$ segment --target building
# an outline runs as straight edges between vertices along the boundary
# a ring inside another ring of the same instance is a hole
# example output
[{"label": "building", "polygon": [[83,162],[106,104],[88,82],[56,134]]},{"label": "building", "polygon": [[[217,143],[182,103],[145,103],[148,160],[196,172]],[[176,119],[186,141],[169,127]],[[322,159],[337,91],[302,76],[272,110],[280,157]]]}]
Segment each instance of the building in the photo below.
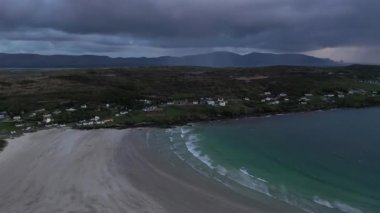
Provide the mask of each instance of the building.
[{"label": "building", "polygon": [[15,121],[21,121],[22,120],[21,116],[14,116],[13,119]]},{"label": "building", "polygon": [[348,91],[348,94],[351,95],[356,95],[354,94],[361,95],[365,95],[366,93],[366,91],[362,89],[352,89]]},{"label": "building", "polygon": [[36,110],[33,112],[40,113],[45,112],[47,110],[44,108]]},{"label": "building", "polygon": [[54,120],[52,118],[48,117],[46,118],[44,118],[43,122],[46,124],[48,124],[52,122]]},{"label": "building", "polygon": [[174,102],[172,101],[170,101],[165,104],[167,105],[174,105]]},{"label": "building", "polygon": [[69,108],[65,110],[68,112],[73,112],[77,110],[74,108]]},{"label": "building", "polygon": [[0,120],[5,119],[7,117],[7,113],[5,112],[0,112]]},{"label": "building", "polygon": [[150,112],[161,111],[162,109],[163,108],[159,108],[156,106],[149,106],[151,107],[147,107],[142,110],[145,112]]},{"label": "building", "polygon": [[61,114],[61,110],[56,110],[52,113],[56,115]]},{"label": "building", "polygon": [[215,101],[213,100],[207,100],[207,105],[214,106],[215,106]]},{"label": "building", "polygon": [[129,114],[128,113],[128,111],[122,111],[118,114],[123,115]]},{"label": "building", "polygon": [[277,100],[275,101],[273,101],[268,104],[272,105],[277,105],[281,103]]}]

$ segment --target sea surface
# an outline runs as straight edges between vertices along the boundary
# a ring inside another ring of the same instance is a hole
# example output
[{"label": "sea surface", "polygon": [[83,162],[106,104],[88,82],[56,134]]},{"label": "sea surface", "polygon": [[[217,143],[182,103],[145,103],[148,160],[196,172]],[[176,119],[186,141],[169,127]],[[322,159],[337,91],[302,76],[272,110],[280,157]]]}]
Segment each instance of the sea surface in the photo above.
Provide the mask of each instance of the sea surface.
[{"label": "sea surface", "polygon": [[236,190],[242,190],[258,194],[284,202],[309,212],[343,212],[347,213],[380,212],[380,108],[369,108],[365,109],[350,109],[282,115],[195,124],[190,126],[178,127],[166,130],[160,130],[159,137],[168,142],[171,150],[181,159],[198,171]]}]

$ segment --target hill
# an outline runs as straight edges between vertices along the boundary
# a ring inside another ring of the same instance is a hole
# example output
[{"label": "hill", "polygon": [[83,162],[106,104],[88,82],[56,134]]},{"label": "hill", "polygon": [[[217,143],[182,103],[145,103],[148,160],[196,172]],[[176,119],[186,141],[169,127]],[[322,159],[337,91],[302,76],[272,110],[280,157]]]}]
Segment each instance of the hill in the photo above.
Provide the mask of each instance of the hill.
[{"label": "hill", "polygon": [[96,67],[112,67],[145,66],[196,66],[219,67],[258,67],[280,65],[305,66],[339,66],[340,64],[329,59],[323,59],[300,54],[282,54],[260,53],[252,53],[244,55],[241,55],[229,52],[213,52],[213,53],[193,55],[180,57],[170,57],[168,56],[152,58],[147,58],[143,57],[139,58],[113,58],[106,56],[84,55],[79,56],[67,55],[49,55],[27,54],[12,54],[0,53],[0,68],[73,68]]}]

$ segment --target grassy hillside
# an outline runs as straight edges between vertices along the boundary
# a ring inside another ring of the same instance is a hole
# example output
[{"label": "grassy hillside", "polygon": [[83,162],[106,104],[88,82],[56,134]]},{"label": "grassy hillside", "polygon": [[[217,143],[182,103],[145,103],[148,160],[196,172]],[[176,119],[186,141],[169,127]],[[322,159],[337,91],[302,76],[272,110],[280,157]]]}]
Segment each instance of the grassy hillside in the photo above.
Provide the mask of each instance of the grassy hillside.
[{"label": "grassy hillside", "polygon": [[[101,119],[113,119],[106,126],[161,125],[183,123],[190,121],[206,120],[240,116],[315,110],[342,107],[360,107],[380,105],[379,91],[380,66],[354,66],[333,68],[289,67],[282,66],[262,68],[218,69],[199,67],[164,67],[105,69],[82,70],[18,72],[1,72],[0,77],[0,111],[6,111],[9,117],[21,116],[23,127],[30,125],[34,126],[41,122],[43,114],[51,114],[58,109],[61,113],[52,115],[54,122],[60,124],[75,123],[82,120],[88,120],[98,115]],[[226,106],[212,106],[206,103],[192,104],[207,98],[215,100],[222,99],[227,102]],[[12,119],[6,120],[11,123],[11,127],[3,123],[9,130],[14,128]],[[33,111],[44,109],[41,113],[31,116]],[[66,112],[67,108],[75,108],[75,112]],[[116,116],[121,112],[126,110],[128,114]],[[151,110],[145,110],[148,106],[158,108]],[[87,109],[80,109],[85,104]],[[311,93],[311,97],[304,96]],[[264,102],[267,97],[269,101]]]}]

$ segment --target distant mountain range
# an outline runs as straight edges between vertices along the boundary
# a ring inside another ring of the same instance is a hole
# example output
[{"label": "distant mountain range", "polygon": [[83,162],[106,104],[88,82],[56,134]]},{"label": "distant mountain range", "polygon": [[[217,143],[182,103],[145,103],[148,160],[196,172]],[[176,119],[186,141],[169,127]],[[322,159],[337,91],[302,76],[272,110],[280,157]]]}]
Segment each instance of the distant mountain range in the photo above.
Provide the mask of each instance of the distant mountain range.
[{"label": "distant mountain range", "polygon": [[110,67],[146,66],[197,66],[220,67],[255,67],[281,65],[308,66],[338,66],[342,64],[329,59],[323,59],[300,54],[281,54],[259,53],[252,53],[244,55],[241,55],[229,52],[213,52],[213,53],[194,55],[179,57],[172,57],[166,56],[162,57],[150,58],[143,57],[139,58],[113,58],[106,56],[83,55],[79,56],[65,55],[49,55],[27,54],[12,54],[0,53],[0,68],[77,68]]}]

